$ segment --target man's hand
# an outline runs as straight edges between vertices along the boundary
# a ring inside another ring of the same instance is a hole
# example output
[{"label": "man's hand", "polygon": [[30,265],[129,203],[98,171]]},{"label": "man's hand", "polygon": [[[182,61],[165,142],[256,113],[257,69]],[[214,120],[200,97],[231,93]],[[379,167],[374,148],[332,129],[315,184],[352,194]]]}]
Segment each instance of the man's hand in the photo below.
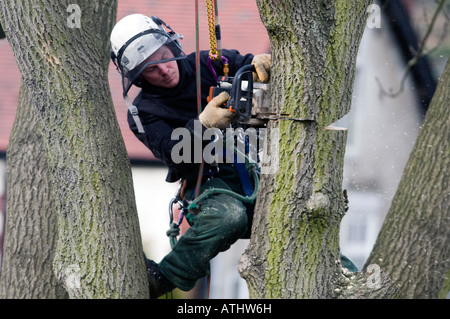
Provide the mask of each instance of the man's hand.
[{"label": "man's hand", "polygon": [[236,113],[229,110],[220,106],[230,99],[230,95],[226,92],[222,92],[208,103],[205,108],[199,116],[200,122],[207,128],[217,128],[222,129],[227,128],[230,124],[236,117]]},{"label": "man's hand", "polygon": [[265,83],[269,82],[270,76],[271,59],[271,55],[269,54],[260,54],[253,57],[252,64],[255,68],[257,73],[253,73],[253,78],[255,82],[261,82]]}]

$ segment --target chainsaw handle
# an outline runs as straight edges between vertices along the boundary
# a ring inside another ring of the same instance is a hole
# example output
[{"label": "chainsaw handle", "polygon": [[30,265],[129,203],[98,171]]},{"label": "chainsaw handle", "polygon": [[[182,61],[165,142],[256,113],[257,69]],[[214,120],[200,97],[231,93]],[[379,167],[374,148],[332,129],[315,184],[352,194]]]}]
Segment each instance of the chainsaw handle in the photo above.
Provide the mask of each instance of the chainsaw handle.
[{"label": "chainsaw handle", "polygon": [[[255,72],[255,67],[251,64],[241,67],[236,73],[232,85],[231,93],[231,97],[226,105],[229,110],[236,112],[239,117],[239,121],[245,121],[250,119],[251,115],[252,102],[253,88],[253,76],[252,72]],[[248,81],[247,90],[242,90],[242,81]]]}]

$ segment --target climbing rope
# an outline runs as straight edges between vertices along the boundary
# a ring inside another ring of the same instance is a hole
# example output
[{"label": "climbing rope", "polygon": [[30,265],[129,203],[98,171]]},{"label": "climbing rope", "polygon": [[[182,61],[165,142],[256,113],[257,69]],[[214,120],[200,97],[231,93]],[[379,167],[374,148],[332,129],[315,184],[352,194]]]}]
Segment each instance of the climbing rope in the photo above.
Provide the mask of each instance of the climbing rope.
[{"label": "climbing rope", "polygon": [[184,210],[181,210],[179,215],[178,217],[178,221],[176,222],[173,221],[174,214],[173,213],[173,208],[176,203],[180,203],[180,209],[182,206],[183,208],[181,199],[179,197],[179,191],[174,198],[170,201],[169,205],[169,209],[170,227],[166,234],[169,238],[171,248],[173,249],[177,241],[177,238],[180,234],[180,228],[184,215]]},{"label": "climbing rope", "polygon": [[[180,234],[180,228],[182,221],[185,216],[185,206],[180,196],[182,186],[182,182],[180,182],[180,186],[178,191],[174,198],[170,201],[169,206],[169,217],[170,215],[169,230],[165,233],[169,238],[170,243],[172,250],[177,242],[177,238]],[[199,4],[197,0],[195,2],[195,18],[196,40],[196,83],[197,105],[197,111],[199,116],[202,110],[201,99],[201,66],[200,62],[199,27]],[[197,197],[199,193],[204,169],[204,161],[202,155],[202,161],[200,165],[195,188],[195,196]],[[179,217],[177,222],[173,222],[173,206],[175,203],[179,203],[181,209]]]},{"label": "climbing rope", "polygon": [[[210,50],[209,55],[212,60],[220,60],[222,55],[219,55],[217,48],[218,48],[217,41],[218,39],[220,42],[220,28],[218,24],[216,24],[216,18],[218,18],[217,14],[214,13],[217,12],[217,3],[213,0],[206,0],[209,34],[210,46]],[[219,37],[216,36],[219,35]]]},{"label": "climbing rope", "polygon": [[214,69],[212,67],[211,60],[219,61],[223,61],[223,75],[228,77],[229,70],[229,66],[228,61],[222,54],[221,33],[218,10],[217,0],[206,0],[207,13],[208,21],[208,26],[210,45],[209,57],[208,66],[210,70],[214,75],[216,77]]},{"label": "climbing rope", "polygon": [[234,148],[235,153],[239,157],[245,162],[246,169],[251,175],[253,179],[253,183],[254,187],[253,192],[250,196],[242,195],[233,191],[227,189],[217,188],[211,188],[204,190],[202,194],[197,197],[191,202],[187,208],[187,211],[192,214],[194,214],[198,211],[200,207],[200,203],[213,195],[220,193],[228,195],[233,197],[245,203],[252,203],[256,200],[258,189],[259,181],[258,168],[256,163],[250,163],[248,156],[239,151],[235,146]]},{"label": "climbing rope", "polygon": [[[196,79],[197,101],[197,111],[199,116],[202,111],[201,98],[201,71],[200,52],[200,48],[199,41],[200,43],[199,28],[199,11],[198,0],[196,0],[195,16],[196,24]],[[199,167],[199,169],[196,186],[196,195],[199,191],[204,168],[204,160],[202,155],[202,161]]]},{"label": "climbing rope", "polygon": [[188,207],[188,211],[193,213],[197,212],[200,207],[200,203],[213,195],[220,193],[228,195],[238,199],[239,200],[246,203],[253,203],[257,196],[259,179],[256,169],[251,170],[255,185],[253,193],[249,196],[245,196],[237,193],[233,191],[227,189],[217,188],[210,188],[203,191],[203,193],[190,203]]}]

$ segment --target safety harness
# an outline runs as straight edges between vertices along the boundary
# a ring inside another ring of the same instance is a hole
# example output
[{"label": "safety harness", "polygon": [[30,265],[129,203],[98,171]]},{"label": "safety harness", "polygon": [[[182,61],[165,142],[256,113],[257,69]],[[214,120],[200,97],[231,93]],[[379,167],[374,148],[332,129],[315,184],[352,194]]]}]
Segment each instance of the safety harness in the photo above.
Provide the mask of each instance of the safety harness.
[{"label": "safety harness", "polygon": [[[184,180],[180,181],[179,187],[174,197],[169,204],[169,229],[166,233],[169,239],[172,250],[177,242],[177,238],[180,234],[180,226],[184,218],[188,219],[189,224],[192,224],[192,217],[197,214],[203,201],[212,196],[218,194],[225,194],[233,197],[247,204],[253,204],[257,197],[259,181],[259,169],[256,163],[251,163],[247,155],[242,153],[235,147],[234,150],[238,155],[235,159],[234,164],[238,174],[244,194],[240,194],[231,190],[222,188],[212,188],[205,189],[200,195],[196,188],[190,201],[183,197],[183,184]],[[179,204],[180,212],[177,220],[175,223],[173,209],[175,204]],[[214,178],[214,174],[210,175],[204,175],[210,179]],[[241,162],[243,158],[245,162]]]}]

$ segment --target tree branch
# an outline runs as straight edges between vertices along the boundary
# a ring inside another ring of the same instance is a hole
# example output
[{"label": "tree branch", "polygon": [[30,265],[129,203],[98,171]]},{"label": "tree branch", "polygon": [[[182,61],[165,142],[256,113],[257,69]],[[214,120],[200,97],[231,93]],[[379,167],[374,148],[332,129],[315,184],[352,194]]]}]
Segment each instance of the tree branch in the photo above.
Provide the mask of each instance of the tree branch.
[{"label": "tree branch", "polygon": [[[437,8],[434,13],[433,17],[429,26],[428,27],[424,37],[421,42],[418,49],[413,57],[407,62],[407,66],[404,72],[401,80],[399,89],[395,92],[393,92],[391,87],[388,92],[383,86],[379,78],[377,76],[375,79],[379,86],[381,95],[390,97],[394,98],[401,94],[404,90],[406,80],[411,70],[418,62],[421,59],[437,49],[438,45],[442,42],[447,30],[448,23],[446,23],[444,27],[444,31],[438,42],[435,47],[429,50],[425,49],[426,44],[434,28],[435,23],[439,14],[442,10],[445,0],[440,0]],[[448,22],[448,17],[444,12],[444,16]]]}]

